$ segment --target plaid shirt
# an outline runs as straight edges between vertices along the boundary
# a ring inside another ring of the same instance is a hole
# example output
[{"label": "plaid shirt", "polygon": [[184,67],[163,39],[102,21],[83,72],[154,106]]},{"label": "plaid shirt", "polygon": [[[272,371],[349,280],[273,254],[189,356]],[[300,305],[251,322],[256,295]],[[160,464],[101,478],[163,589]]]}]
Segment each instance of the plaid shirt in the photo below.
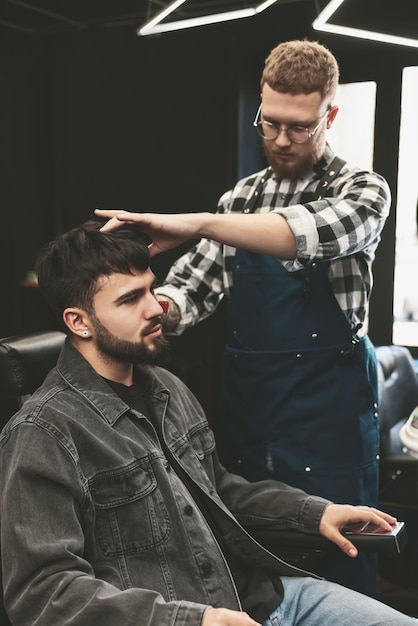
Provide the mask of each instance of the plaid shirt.
[{"label": "plaid shirt", "polygon": [[[296,181],[276,180],[270,168],[265,169],[239,181],[234,188],[223,195],[219,200],[218,211],[224,213],[248,212],[245,207],[248,201],[262,185],[262,189],[258,196],[255,212],[276,212],[284,216],[296,238],[297,257],[290,261],[282,261],[282,265],[290,272],[298,270],[313,262],[329,262],[329,279],[335,296],[341,308],[353,326],[367,321],[368,302],[372,286],[372,265],[385,221],[389,212],[391,197],[389,188],[385,180],[378,174],[350,167],[346,163],[326,191],[328,197],[318,198],[317,187],[335,156],[328,145],[323,156],[307,176]],[[232,274],[235,249],[212,240],[202,239],[195,247],[176,261],[168,274],[164,285],[155,291],[172,298],[180,308],[182,319],[176,333],[212,314],[223,295],[231,295],[233,289]]]}]

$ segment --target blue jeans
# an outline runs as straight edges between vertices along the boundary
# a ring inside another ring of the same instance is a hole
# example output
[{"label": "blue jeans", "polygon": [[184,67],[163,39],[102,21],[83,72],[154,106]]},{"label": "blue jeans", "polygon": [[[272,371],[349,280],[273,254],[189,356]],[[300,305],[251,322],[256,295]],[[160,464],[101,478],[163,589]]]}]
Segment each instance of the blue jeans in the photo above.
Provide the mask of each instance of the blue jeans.
[{"label": "blue jeans", "polygon": [[284,588],[284,599],[280,605],[261,626],[337,626],[390,626],[408,626],[417,623],[414,619],[403,614],[386,605],[366,596],[331,582],[309,578],[291,577],[281,577]]}]

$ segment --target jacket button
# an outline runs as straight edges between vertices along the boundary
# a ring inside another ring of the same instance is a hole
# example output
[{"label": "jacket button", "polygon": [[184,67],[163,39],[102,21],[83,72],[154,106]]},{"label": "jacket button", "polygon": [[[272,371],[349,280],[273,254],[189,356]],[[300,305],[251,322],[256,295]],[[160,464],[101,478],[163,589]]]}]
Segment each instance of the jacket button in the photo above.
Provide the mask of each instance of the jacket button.
[{"label": "jacket button", "polygon": [[201,567],[203,574],[208,575],[212,573],[212,564],[209,562],[204,562]]},{"label": "jacket button", "polygon": [[184,508],[184,513],[189,516],[191,516],[193,513],[193,507],[190,505],[186,505]]}]

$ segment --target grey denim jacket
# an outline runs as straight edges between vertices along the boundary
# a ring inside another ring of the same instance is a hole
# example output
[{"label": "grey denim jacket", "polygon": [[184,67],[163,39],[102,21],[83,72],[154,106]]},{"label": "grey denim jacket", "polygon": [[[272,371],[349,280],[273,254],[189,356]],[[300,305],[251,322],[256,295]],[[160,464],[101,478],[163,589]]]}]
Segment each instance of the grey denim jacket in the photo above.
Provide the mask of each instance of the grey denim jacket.
[{"label": "grey denim jacket", "polygon": [[5,606],[13,625],[20,626],[198,626],[208,605],[240,610],[240,603],[231,574],[220,546],[186,486],[173,468],[178,463],[193,489],[199,493],[230,550],[263,567],[273,576],[307,574],[277,559],[249,536],[247,531],[258,527],[293,528],[316,533],[326,501],[275,481],[251,483],[226,471],[217,460],[213,433],[197,400],[179,379],[160,367],[139,367],[135,376],[151,399],[154,420],[158,422],[168,449],[165,456],[154,427],[143,415],[130,409],[67,341],[57,364],[41,387],[5,427],[0,438],[1,549]]}]

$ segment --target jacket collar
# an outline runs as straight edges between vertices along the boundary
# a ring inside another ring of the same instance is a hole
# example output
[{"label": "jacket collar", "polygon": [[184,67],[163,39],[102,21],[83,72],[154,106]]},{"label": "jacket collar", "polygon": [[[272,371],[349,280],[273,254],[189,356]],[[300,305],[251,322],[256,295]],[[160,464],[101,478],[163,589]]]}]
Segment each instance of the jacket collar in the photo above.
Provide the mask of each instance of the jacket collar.
[{"label": "jacket collar", "polygon": [[[56,368],[59,375],[67,385],[83,396],[89,404],[94,406],[104,419],[112,425],[118,420],[120,416],[131,409],[106,383],[104,379],[95,371],[89,363],[71,343],[68,337],[59,356]],[[138,365],[134,366],[135,378],[151,396],[155,396],[168,393],[168,389],[158,376],[156,370],[151,366]]]}]

